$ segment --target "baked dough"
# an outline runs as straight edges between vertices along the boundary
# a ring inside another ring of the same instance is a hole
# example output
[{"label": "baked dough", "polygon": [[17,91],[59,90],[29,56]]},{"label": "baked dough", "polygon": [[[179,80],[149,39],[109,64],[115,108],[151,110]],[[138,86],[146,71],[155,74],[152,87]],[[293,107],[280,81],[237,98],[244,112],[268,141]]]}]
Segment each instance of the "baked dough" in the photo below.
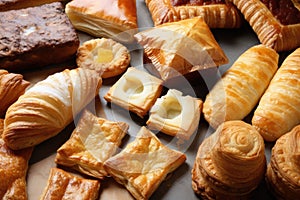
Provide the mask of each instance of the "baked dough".
[{"label": "baked dough", "polygon": [[240,27],[241,23],[241,17],[238,10],[236,8],[232,3],[226,0],[212,3],[209,1],[204,1],[168,0],[144,0],[152,16],[153,21],[155,26],[168,22],[172,22],[182,20],[199,16],[203,18],[210,28],[236,28]]},{"label": "baked dough", "polygon": [[283,62],[281,66],[276,73],[273,78],[264,94],[261,98],[259,104],[256,109],[253,116],[252,120],[252,124],[260,133],[266,141],[274,141],[284,134],[290,131],[296,125],[300,124],[300,64],[299,66],[300,58],[300,48],[298,48],[287,57]]},{"label": "baked dough", "polygon": [[135,37],[138,43],[143,46],[145,55],[149,58],[163,80],[166,80],[177,76],[182,75],[198,70],[222,65],[228,63],[228,59],[214,37],[209,28],[202,18],[197,17],[190,19],[182,20],[177,22],[167,23],[142,31],[136,34]]},{"label": "baked dough", "polygon": [[136,0],[107,0],[103,1],[87,0],[74,0],[66,4],[65,11],[75,28],[96,37],[104,37],[111,38],[117,41],[126,43],[130,43],[134,41],[133,35],[137,32],[137,25]]},{"label": "baked dough", "polygon": [[11,105],[7,111],[5,121],[5,127],[3,135],[3,138],[9,147],[13,149],[21,149],[27,147],[34,146],[57,134],[64,129],[83,108],[98,94],[102,81],[98,75],[91,70],[80,68],[70,70],[67,69],[49,76],[44,80],[40,81],[24,93],[15,103]]},{"label": "baked dough", "polygon": [[266,162],[264,141],[260,134],[249,124],[239,120],[225,122],[219,126],[215,133],[206,138],[199,147],[192,171],[192,186],[195,193],[205,199],[250,199],[251,192],[255,190],[264,177],[266,169]]},{"label": "baked dough", "polygon": [[[300,46],[300,6],[299,1],[291,0],[286,0],[271,2],[273,1],[264,1],[268,4],[276,10],[276,12],[282,12],[276,15],[281,15],[282,17],[295,19],[297,23],[282,23],[279,18],[275,17],[269,8],[260,0],[231,0],[241,12],[250,25],[257,35],[261,43],[273,48],[277,51],[282,51],[293,50]],[[278,4],[273,6],[273,3]]]},{"label": "baked dough", "polygon": [[186,157],[183,153],[173,150],[162,144],[156,136],[145,127],[141,127],[134,141],[130,143],[118,154],[107,160],[104,164],[104,166],[107,171],[116,181],[125,186],[130,193],[137,199],[144,200],[148,199],[159,186],[162,181],[166,178],[167,174],[172,172],[185,162]]},{"label": "baked dough", "polygon": [[77,57],[76,62],[79,67],[90,69],[94,70],[100,74],[102,78],[108,78],[113,77],[119,75],[124,72],[127,68],[130,62],[130,54],[127,48],[123,45],[111,39],[101,38],[96,38],[98,39],[93,39],[85,42],[81,45],[77,51]]},{"label": "baked dough", "polygon": [[276,51],[261,44],[252,47],[245,51],[222,76],[220,80],[216,84],[208,94],[204,102],[203,107],[204,118],[208,121],[211,126],[216,129],[222,122],[232,120],[242,120],[251,112],[256,105],[263,94],[276,71],[278,67],[278,60],[279,56]]},{"label": "baked dough", "polygon": [[150,110],[149,118],[146,123],[150,129],[158,130],[166,134],[177,137],[181,139],[188,140],[193,133],[197,130],[199,124],[202,107],[202,100],[191,96],[184,96],[180,91],[173,89],[169,89],[166,95],[165,95],[160,98],[158,98],[153,106]]},{"label": "baked dough", "polygon": [[1,12],[11,10],[16,10],[30,7],[39,6],[44,4],[48,4],[54,2],[61,1],[63,0],[0,0],[0,10]]},{"label": "baked dough", "polygon": [[94,200],[98,199],[99,195],[100,183],[98,180],[94,180],[82,178],[71,174],[61,169],[55,168],[51,168],[47,184],[39,200],[54,200],[71,199],[90,200]]},{"label": "baked dough", "polygon": [[288,133],[280,137],[276,142],[272,150],[271,160],[268,166],[267,171],[266,178],[269,188],[278,199],[295,199],[299,198],[300,192],[300,147],[299,143],[300,137],[300,126],[296,126]]},{"label": "baked dough", "polygon": [[103,167],[104,162],[109,158],[115,154],[119,146],[129,127],[129,125],[123,122],[115,122],[107,120],[103,118],[99,118],[86,109],[82,115],[79,122],[76,127],[71,136],[69,140],[65,143],[57,150],[57,154],[55,160],[57,164],[72,168],[78,171],[83,173],[94,177],[99,179],[103,179],[107,174]]},{"label": "baked dough", "polygon": [[107,101],[113,103],[138,115],[139,117],[143,118],[154,104],[156,100],[160,95],[162,91],[162,80],[155,77],[144,71],[142,71],[131,66],[122,76],[109,90],[103,98]]}]

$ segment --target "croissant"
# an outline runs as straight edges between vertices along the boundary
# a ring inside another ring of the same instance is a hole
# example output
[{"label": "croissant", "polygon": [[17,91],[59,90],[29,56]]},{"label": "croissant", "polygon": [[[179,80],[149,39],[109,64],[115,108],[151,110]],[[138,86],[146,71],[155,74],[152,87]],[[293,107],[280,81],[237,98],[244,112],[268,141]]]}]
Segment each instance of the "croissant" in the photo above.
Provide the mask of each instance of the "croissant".
[{"label": "croissant", "polygon": [[3,138],[9,147],[13,149],[20,149],[36,145],[56,135],[66,127],[73,119],[95,96],[97,94],[102,83],[102,79],[94,71],[81,68],[70,70],[67,69],[62,72],[56,73],[50,76],[44,80],[39,82],[27,91],[12,105],[9,108],[6,114]]}]

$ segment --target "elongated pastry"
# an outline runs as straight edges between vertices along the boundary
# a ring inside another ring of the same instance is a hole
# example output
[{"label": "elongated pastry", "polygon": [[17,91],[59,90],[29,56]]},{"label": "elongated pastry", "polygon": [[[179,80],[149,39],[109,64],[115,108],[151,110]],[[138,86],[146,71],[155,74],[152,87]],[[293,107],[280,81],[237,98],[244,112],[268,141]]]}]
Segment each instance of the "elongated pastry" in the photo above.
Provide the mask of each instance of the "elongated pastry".
[{"label": "elongated pastry", "polygon": [[280,137],[276,142],[272,150],[271,160],[268,166],[267,171],[266,178],[269,188],[273,193],[277,199],[298,199],[300,194],[300,159],[300,126],[296,126],[288,133]]},{"label": "elongated pastry", "polygon": [[264,141],[260,134],[249,124],[239,120],[234,121],[228,121],[221,124],[214,133],[204,140],[199,147],[192,171],[192,186],[195,193],[205,199],[249,199],[251,192],[255,190],[264,177],[266,169],[266,162]]},{"label": "elongated pastry", "polygon": [[41,5],[50,3],[60,1],[62,0],[0,0],[0,10],[1,12],[11,10],[16,10],[29,7],[39,6]]},{"label": "elongated pastry", "polygon": [[295,0],[278,0],[274,1],[268,0],[229,0],[234,3],[244,16],[251,26],[257,35],[261,43],[273,48],[277,51],[283,51],[292,50],[300,46],[300,5],[299,1]]},{"label": "elongated pastry", "polygon": [[260,133],[266,141],[274,141],[284,134],[290,131],[292,128],[300,123],[300,89],[299,91],[300,83],[300,67],[299,63],[300,59],[300,48],[298,48],[287,57],[282,64],[274,76],[269,86],[264,94],[260,100],[259,104],[254,113],[252,120],[252,124]]},{"label": "elongated pastry", "polygon": [[203,109],[204,117],[215,130],[222,122],[232,120],[241,120],[249,114],[256,105],[263,94],[276,71],[278,67],[278,60],[279,56],[274,50],[263,45],[256,45],[245,51],[223,75],[222,77],[208,94],[203,105]]},{"label": "elongated pastry", "polygon": [[92,70],[79,68],[71,70],[66,69],[62,72],[56,73],[50,76],[44,80],[39,82],[28,90],[13,104],[9,108],[6,114],[3,138],[9,147],[13,149],[21,149],[27,147],[33,146],[42,142],[49,138],[54,136],[64,129],[85,106],[97,95],[102,82],[101,78]]},{"label": "elongated pastry", "polygon": [[220,1],[208,0],[203,1],[197,0],[163,0],[165,1],[157,0],[144,0],[152,16],[153,21],[156,26],[163,23],[177,21],[195,17],[199,16],[203,18],[210,28],[238,28],[241,24],[241,17],[238,10],[236,8],[232,3],[226,0],[218,0]]}]

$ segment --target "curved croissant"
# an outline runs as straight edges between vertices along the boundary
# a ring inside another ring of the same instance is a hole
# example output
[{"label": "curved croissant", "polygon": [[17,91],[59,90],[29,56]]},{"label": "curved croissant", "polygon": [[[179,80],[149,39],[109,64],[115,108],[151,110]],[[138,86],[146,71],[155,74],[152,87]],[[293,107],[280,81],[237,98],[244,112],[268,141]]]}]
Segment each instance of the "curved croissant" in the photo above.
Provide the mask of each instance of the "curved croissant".
[{"label": "curved croissant", "polygon": [[54,136],[64,129],[73,119],[73,117],[81,111],[95,96],[97,94],[102,83],[102,79],[93,70],[78,68],[71,70],[66,69],[62,72],[54,74],[35,85],[27,91],[14,104],[10,106],[6,114],[3,138],[9,147],[13,149],[20,149],[38,144],[49,138]]}]

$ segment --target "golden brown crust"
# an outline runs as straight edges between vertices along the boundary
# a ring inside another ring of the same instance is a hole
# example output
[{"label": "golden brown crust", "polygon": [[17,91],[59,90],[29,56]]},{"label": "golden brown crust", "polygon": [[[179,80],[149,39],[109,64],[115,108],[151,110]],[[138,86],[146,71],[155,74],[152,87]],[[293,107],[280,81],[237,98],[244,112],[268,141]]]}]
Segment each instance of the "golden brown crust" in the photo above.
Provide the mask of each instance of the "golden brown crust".
[{"label": "golden brown crust", "polygon": [[51,2],[63,1],[61,0],[25,0],[27,1],[21,0],[0,0],[0,10],[1,12],[11,10],[16,10],[25,8],[30,7],[39,6],[44,4],[53,3]]}]

